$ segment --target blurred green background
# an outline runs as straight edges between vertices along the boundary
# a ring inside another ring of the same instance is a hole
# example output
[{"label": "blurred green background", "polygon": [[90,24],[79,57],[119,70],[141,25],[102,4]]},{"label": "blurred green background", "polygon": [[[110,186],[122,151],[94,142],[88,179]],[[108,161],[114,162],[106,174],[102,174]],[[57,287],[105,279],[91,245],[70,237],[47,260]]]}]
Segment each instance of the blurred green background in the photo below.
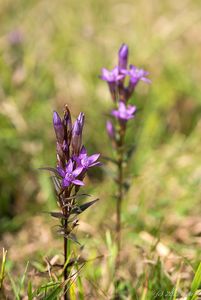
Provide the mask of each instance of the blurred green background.
[{"label": "blurred green background", "polygon": [[[136,149],[130,167],[130,188],[125,204],[123,216],[127,232],[126,239],[131,238],[131,243],[139,237],[138,233],[146,231],[156,237],[160,228],[160,235],[164,236],[169,246],[173,244],[176,249],[181,248],[181,252],[192,247],[193,258],[197,257],[201,243],[199,235],[190,234],[190,225],[184,226],[193,242],[183,241],[183,234],[176,235],[176,231],[183,221],[195,218],[200,215],[201,183],[201,119],[201,50],[201,2],[197,0],[163,0],[140,1],[62,0],[58,1],[36,0],[6,0],[0,2],[0,139],[0,231],[3,243],[9,248],[12,244],[12,240],[4,239],[4,233],[20,230],[28,223],[33,216],[40,216],[45,219],[46,225],[51,224],[51,219],[40,212],[56,207],[48,175],[37,170],[42,166],[55,166],[55,140],[52,125],[52,113],[54,109],[61,112],[65,103],[69,105],[74,117],[82,110],[86,115],[86,123],[84,139],[90,153],[99,152],[104,156],[110,155],[111,147],[105,131],[106,114],[112,105],[106,84],[99,79],[100,70],[103,66],[110,69],[117,63],[117,52],[122,42],[128,43],[130,51],[129,62],[150,71],[151,86],[140,83],[132,100],[140,110],[134,124],[130,126],[127,139],[129,144],[135,143]],[[90,174],[86,191],[100,197],[101,202],[83,217],[86,223],[103,231],[107,228],[112,228],[110,222],[114,214],[114,201],[112,197],[114,185],[107,167],[103,166],[101,170],[96,170]]]}]

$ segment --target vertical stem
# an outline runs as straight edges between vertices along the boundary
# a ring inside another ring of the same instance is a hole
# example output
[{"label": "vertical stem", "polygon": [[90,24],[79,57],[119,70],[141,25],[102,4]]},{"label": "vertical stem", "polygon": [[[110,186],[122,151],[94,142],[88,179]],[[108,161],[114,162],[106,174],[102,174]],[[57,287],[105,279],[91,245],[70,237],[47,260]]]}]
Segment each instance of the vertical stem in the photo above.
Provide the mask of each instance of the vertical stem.
[{"label": "vertical stem", "polygon": [[116,208],[116,222],[117,246],[117,252],[116,265],[116,269],[117,271],[120,262],[120,258],[121,242],[121,210],[123,195],[122,184],[123,174],[122,161],[119,161],[118,168],[118,192]]},{"label": "vertical stem", "polygon": [[[66,282],[68,278],[68,270],[67,266],[65,266],[68,259],[68,238],[64,236],[64,264],[65,268],[64,269],[64,282]],[[69,214],[68,207],[65,207],[63,211],[64,217],[65,215],[64,226],[64,231],[66,234],[68,227],[68,218]],[[70,300],[70,298],[67,289],[67,284],[65,284],[64,291],[64,300]],[[70,192],[68,191],[65,196],[68,198],[70,196]]]},{"label": "vertical stem", "polygon": [[122,124],[119,131],[119,141],[117,144],[117,153],[118,157],[117,172],[117,180],[118,190],[116,208],[116,231],[117,251],[117,255],[115,265],[115,270],[117,273],[120,264],[120,260],[121,242],[121,212],[123,196],[123,156],[124,148],[123,150],[124,144],[125,128],[124,124]]},{"label": "vertical stem", "polygon": [[[68,246],[68,241],[67,237],[64,237],[64,265],[65,265],[68,259],[68,250],[67,252],[68,248],[67,250]],[[68,285],[65,285],[64,292],[64,300],[69,300],[70,298],[68,297],[67,286]],[[64,281],[67,281],[68,277],[68,271],[67,267],[65,267],[64,272]],[[67,228],[67,219],[65,219],[64,224],[65,232]]]}]

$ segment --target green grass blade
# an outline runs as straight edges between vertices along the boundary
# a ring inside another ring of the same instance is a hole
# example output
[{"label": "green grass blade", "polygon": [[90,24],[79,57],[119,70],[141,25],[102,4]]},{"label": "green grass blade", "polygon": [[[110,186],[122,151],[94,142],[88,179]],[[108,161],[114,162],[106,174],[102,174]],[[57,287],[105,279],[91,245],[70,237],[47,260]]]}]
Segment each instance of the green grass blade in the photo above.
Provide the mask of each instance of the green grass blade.
[{"label": "green grass blade", "polygon": [[[82,281],[81,277],[78,273],[77,281],[78,289],[78,295],[80,300],[84,300],[84,293]],[[78,272],[78,267],[76,264],[76,269]]]},{"label": "green grass blade", "polygon": [[33,300],[33,294],[32,287],[32,283],[30,280],[28,283],[27,295],[28,293],[28,300]]},{"label": "green grass blade", "polygon": [[175,290],[174,288],[173,300],[176,300],[177,298],[177,293],[178,291],[181,278],[180,274],[180,272],[177,280]]},{"label": "green grass blade", "polygon": [[0,280],[0,290],[2,287],[5,274],[5,270],[6,260],[7,251],[5,251],[4,247],[3,250],[2,261],[1,265]]},{"label": "green grass blade", "polygon": [[20,281],[18,293],[20,295],[21,290],[23,287],[26,275],[29,263],[29,261],[28,261],[26,266],[24,272]]},{"label": "green grass blade", "polygon": [[32,296],[33,298],[38,296],[40,293],[44,292],[44,290],[45,290],[52,287],[53,288],[59,287],[57,286],[62,284],[61,283],[60,281],[58,282],[48,282],[48,283],[44,285],[44,284],[39,287],[33,292],[32,291]]},{"label": "green grass blade", "polygon": [[63,290],[63,289],[62,285],[60,285],[56,287],[48,294],[50,295],[48,295],[43,299],[46,300],[56,300],[57,298]]},{"label": "green grass blade", "polygon": [[191,285],[191,289],[190,293],[191,295],[186,299],[188,300],[192,300],[197,299],[197,296],[195,294],[196,292],[199,288],[201,284],[201,263],[200,263],[195,274],[193,281]]},{"label": "green grass blade", "polygon": [[16,300],[20,300],[20,296],[19,296],[17,287],[11,275],[10,274],[9,272],[8,275],[8,276],[11,283],[12,289],[16,298]]}]

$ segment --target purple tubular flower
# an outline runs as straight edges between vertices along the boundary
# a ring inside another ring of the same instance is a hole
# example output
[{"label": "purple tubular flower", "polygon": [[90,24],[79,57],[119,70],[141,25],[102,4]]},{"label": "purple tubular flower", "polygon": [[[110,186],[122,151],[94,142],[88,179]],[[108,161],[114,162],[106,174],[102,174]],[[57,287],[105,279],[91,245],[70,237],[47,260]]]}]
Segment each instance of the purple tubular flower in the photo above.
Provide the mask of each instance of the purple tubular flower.
[{"label": "purple tubular flower", "polygon": [[121,70],[121,72],[120,73],[119,67],[116,66],[113,70],[110,71],[104,68],[103,67],[102,72],[101,79],[107,82],[109,87],[109,88],[113,101],[116,101],[116,90],[119,82],[120,83],[125,78],[126,74],[125,70]]},{"label": "purple tubular flower", "polygon": [[53,116],[53,124],[57,140],[59,143],[63,143],[64,137],[64,128],[60,117],[56,111],[54,111]]},{"label": "purple tubular flower", "polygon": [[84,114],[82,113],[80,113],[77,119],[74,124],[72,131],[72,142],[73,152],[74,154],[78,154],[79,153],[82,142],[82,132],[84,124]]},{"label": "purple tubular flower", "polygon": [[127,68],[128,56],[129,52],[128,47],[126,44],[122,44],[122,46],[120,47],[118,55],[119,61],[118,65],[120,70],[122,69],[126,69]]},{"label": "purple tubular flower", "polygon": [[150,73],[142,69],[140,69],[133,65],[130,65],[130,69],[128,73],[129,76],[130,74],[130,84],[134,86],[141,80],[147,83],[151,83],[151,80],[145,77]]},{"label": "purple tubular flower", "polygon": [[78,116],[77,120],[80,122],[82,129],[84,125],[84,113],[81,112]]},{"label": "purple tubular flower", "polygon": [[24,38],[22,32],[18,29],[11,31],[8,35],[8,40],[10,44],[10,45],[15,46],[22,44]]},{"label": "purple tubular flower", "polygon": [[83,145],[82,148],[79,154],[79,156],[75,157],[74,158],[80,168],[81,166],[85,171],[90,168],[94,166],[99,166],[100,164],[100,162],[97,162],[97,161],[100,156],[100,154],[94,154],[90,156],[87,155],[87,152],[85,147]]},{"label": "purple tubular flower", "polygon": [[71,133],[72,129],[72,124],[71,115],[69,110],[67,106],[66,105],[64,114],[63,123],[64,127],[67,134],[68,137],[70,133]]},{"label": "purple tubular flower", "polygon": [[114,139],[115,137],[115,130],[114,126],[112,122],[108,120],[106,124],[106,128],[108,135],[111,139]]},{"label": "purple tubular flower", "polygon": [[85,184],[80,180],[76,179],[82,172],[83,171],[83,167],[79,167],[74,170],[73,169],[73,161],[71,160],[70,159],[66,166],[65,170],[60,167],[57,167],[57,170],[59,174],[63,179],[62,181],[62,185],[64,188],[70,186],[72,184],[80,186],[82,186]]},{"label": "purple tubular flower", "polygon": [[122,121],[128,121],[130,119],[134,118],[134,115],[136,111],[136,106],[129,105],[126,107],[125,103],[121,101],[120,100],[118,110],[113,110],[111,114],[114,116],[118,119]]},{"label": "purple tubular flower", "polygon": [[101,79],[108,82],[109,83],[116,83],[125,77],[126,74],[122,73],[119,72],[119,68],[117,66],[112,70],[110,71],[104,68],[103,67],[102,72]]}]

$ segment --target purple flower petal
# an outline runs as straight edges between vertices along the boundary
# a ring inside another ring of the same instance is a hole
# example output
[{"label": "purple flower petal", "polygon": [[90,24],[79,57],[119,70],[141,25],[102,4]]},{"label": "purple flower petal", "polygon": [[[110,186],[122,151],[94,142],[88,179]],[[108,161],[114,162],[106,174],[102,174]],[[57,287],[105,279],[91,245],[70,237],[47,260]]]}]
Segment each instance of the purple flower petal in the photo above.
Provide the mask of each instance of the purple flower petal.
[{"label": "purple flower petal", "polygon": [[64,187],[68,187],[71,183],[70,181],[64,178],[62,182],[62,186]]},{"label": "purple flower petal", "polygon": [[140,69],[133,65],[130,65],[129,76],[130,74],[130,80],[131,84],[132,84],[136,85],[140,79],[141,80],[142,80],[148,83],[152,82],[147,78],[145,77],[150,73],[142,69]]},{"label": "purple flower petal", "polygon": [[134,117],[134,114],[136,110],[136,107],[131,105],[128,105],[128,107],[126,107],[125,103],[121,101],[120,100],[118,110],[114,110],[110,113],[114,116],[120,120],[126,121]]},{"label": "purple flower petal", "polygon": [[90,167],[97,166],[101,166],[103,164],[100,162],[94,162],[96,163],[92,163],[90,166]]},{"label": "purple flower petal", "polygon": [[87,151],[85,147],[83,145],[80,152],[80,154],[87,154]]},{"label": "purple flower petal", "polygon": [[119,111],[124,112],[126,112],[126,106],[124,102],[120,101],[119,104]]},{"label": "purple flower petal", "polygon": [[94,154],[88,157],[88,161],[90,165],[94,163],[96,161],[97,161],[100,156],[100,154]]},{"label": "purple flower petal", "polygon": [[80,175],[83,170],[83,167],[79,167],[77,168],[72,172],[73,176],[77,177],[78,176]]},{"label": "purple flower petal", "polygon": [[134,114],[134,113],[136,110],[136,106],[132,106],[130,105],[128,106],[129,114]]},{"label": "purple flower petal", "polygon": [[71,172],[73,171],[73,163],[71,159],[70,159],[67,164],[66,167],[66,172],[70,173]]},{"label": "purple flower petal", "polygon": [[125,74],[121,74],[119,71],[119,69],[117,66],[112,70],[110,71],[104,68],[102,69],[102,73],[101,78],[109,83],[113,83],[117,82],[125,77]]},{"label": "purple flower petal", "polygon": [[61,177],[65,177],[65,172],[61,167],[57,167],[57,170],[59,174]]},{"label": "purple flower petal", "polygon": [[74,183],[76,185],[84,186],[83,185],[85,184],[81,181],[76,179],[71,182]]},{"label": "purple flower petal", "polygon": [[118,118],[119,114],[118,110],[113,110],[111,113],[111,115],[116,116],[114,117]]}]

